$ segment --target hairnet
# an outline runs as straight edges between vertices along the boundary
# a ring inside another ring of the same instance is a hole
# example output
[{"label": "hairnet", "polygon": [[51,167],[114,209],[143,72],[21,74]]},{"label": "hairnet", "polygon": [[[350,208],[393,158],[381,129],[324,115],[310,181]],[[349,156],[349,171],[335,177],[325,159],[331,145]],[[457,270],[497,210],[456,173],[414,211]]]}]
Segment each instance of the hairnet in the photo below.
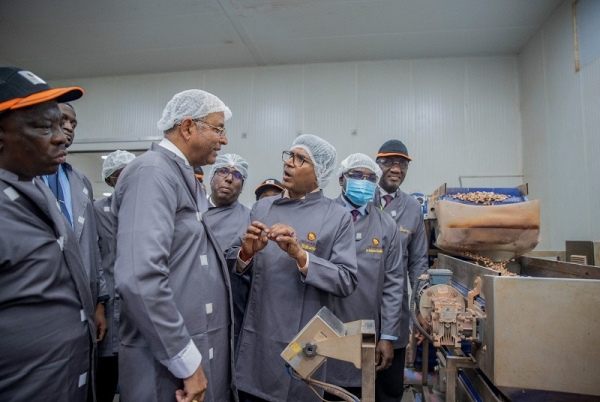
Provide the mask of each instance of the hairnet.
[{"label": "hairnet", "polygon": [[232,114],[230,110],[219,98],[214,95],[204,91],[196,89],[191,89],[176,94],[167,104],[162,114],[162,118],[158,121],[157,125],[158,129],[164,132],[181,123],[185,118],[198,119],[206,116],[212,113],[223,112],[225,121],[231,118]]},{"label": "hairnet", "polygon": [[209,182],[212,182],[213,177],[216,173],[217,169],[224,167],[232,167],[243,175],[243,182],[242,189],[245,184],[247,180],[249,168],[248,162],[243,158],[236,154],[224,154],[222,155],[218,155],[215,162],[212,166],[209,176]]},{"label": "hairnet", "polygon": [[340,177],[345,173],[352,169],[359,168],[365,168],[370,170],[374,172],[377,176],[377,181],[378,183],[382,175],[382,171],[379,167],[376,162],[372,160],[369,156],[361,153],[356,153],[350,155],[341,162],[340,167],[338,171],[338,177]]},{"label": "hairnet", "polygon": [[103,163],[102,172],[102,176],[103,182],[108,177],[112,175],[116,171],[121,169],[128,165],[135,157],[135,155],[129,152],[121,150],[117,150],[110,153],[106,158]]},{"label": "hairnet", "polygon": [[326,141],[319,137],[309,134],[304,134],[297,137],[293,143],[291,148],[300,148],[305,150],[313,163],[318,186],[322,188],[326,187],[334,173],[334,169],[336,164],[336,151],[334,147]]}]

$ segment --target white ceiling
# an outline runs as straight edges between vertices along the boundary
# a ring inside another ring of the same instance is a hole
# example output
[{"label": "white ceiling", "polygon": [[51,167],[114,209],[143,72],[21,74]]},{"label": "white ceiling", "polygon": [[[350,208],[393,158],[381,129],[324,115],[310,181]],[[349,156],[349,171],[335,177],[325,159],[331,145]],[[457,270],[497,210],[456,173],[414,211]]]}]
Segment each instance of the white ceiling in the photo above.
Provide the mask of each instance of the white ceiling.
[{"label": "white ceiling", "polygon": [[24,67],[49,80],[66,78],[91,77],[268,65],[370,60],[403,59],[517,54],[549,15],[565,0],[0,0],[0,64]]}]

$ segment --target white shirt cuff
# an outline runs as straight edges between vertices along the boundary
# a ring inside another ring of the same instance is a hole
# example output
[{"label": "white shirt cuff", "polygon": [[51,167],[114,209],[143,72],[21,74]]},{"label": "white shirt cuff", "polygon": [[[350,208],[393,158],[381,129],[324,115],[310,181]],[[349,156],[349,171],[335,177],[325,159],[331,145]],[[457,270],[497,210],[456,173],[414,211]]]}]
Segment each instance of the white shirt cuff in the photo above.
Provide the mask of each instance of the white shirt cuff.
[{"label": "white shirt cuff", "polygon": [[191,339],[187,346],[175,356],[167,360],[163,360],[160,362],[169,369],[175,377],[184,379],[189,377],[197,370],[201,363],[203,357]]},{"label": "white shirt cuff", "polygon": [[395,341],[399,339],[397,338],[399,337],[390,335],[382,334],[381,333],[380,339],[382,340],[386,340]]},{"label": "white shirt cuff", "polygon": [[306,276],[308,272],[309,262],[309,258],[310,254],[309,253],[305,251],[307,259],[305,264],[304,267],[300,267],[297,263],[297,267],[300,272],[305,276]]}]

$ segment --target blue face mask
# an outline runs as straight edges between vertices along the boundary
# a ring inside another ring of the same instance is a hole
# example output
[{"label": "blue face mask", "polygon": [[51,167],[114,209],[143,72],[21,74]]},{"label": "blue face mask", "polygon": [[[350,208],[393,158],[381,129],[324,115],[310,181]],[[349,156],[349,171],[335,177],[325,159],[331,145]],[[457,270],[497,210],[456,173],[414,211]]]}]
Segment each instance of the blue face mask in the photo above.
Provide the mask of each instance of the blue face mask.
[{"label": "blue face mask", "polygon": [[374,198],[375,191],[377,184],[367,180],[346,179],[346,186],[345,195],[354,205],[361,206],[366,204]]}]

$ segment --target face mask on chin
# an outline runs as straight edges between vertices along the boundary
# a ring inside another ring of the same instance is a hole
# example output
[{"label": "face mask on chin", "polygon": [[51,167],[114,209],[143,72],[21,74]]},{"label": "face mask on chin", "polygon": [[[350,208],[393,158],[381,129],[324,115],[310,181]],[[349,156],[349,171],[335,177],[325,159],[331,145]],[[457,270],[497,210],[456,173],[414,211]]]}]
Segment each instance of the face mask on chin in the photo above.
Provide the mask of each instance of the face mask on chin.
[{"label": "face mask on chin", "polygon": [[366,180],[346,179],[346,186],[345,195],[354,205],[361,206],[366,204],[373,199],[375,192],[377,184]]}]

